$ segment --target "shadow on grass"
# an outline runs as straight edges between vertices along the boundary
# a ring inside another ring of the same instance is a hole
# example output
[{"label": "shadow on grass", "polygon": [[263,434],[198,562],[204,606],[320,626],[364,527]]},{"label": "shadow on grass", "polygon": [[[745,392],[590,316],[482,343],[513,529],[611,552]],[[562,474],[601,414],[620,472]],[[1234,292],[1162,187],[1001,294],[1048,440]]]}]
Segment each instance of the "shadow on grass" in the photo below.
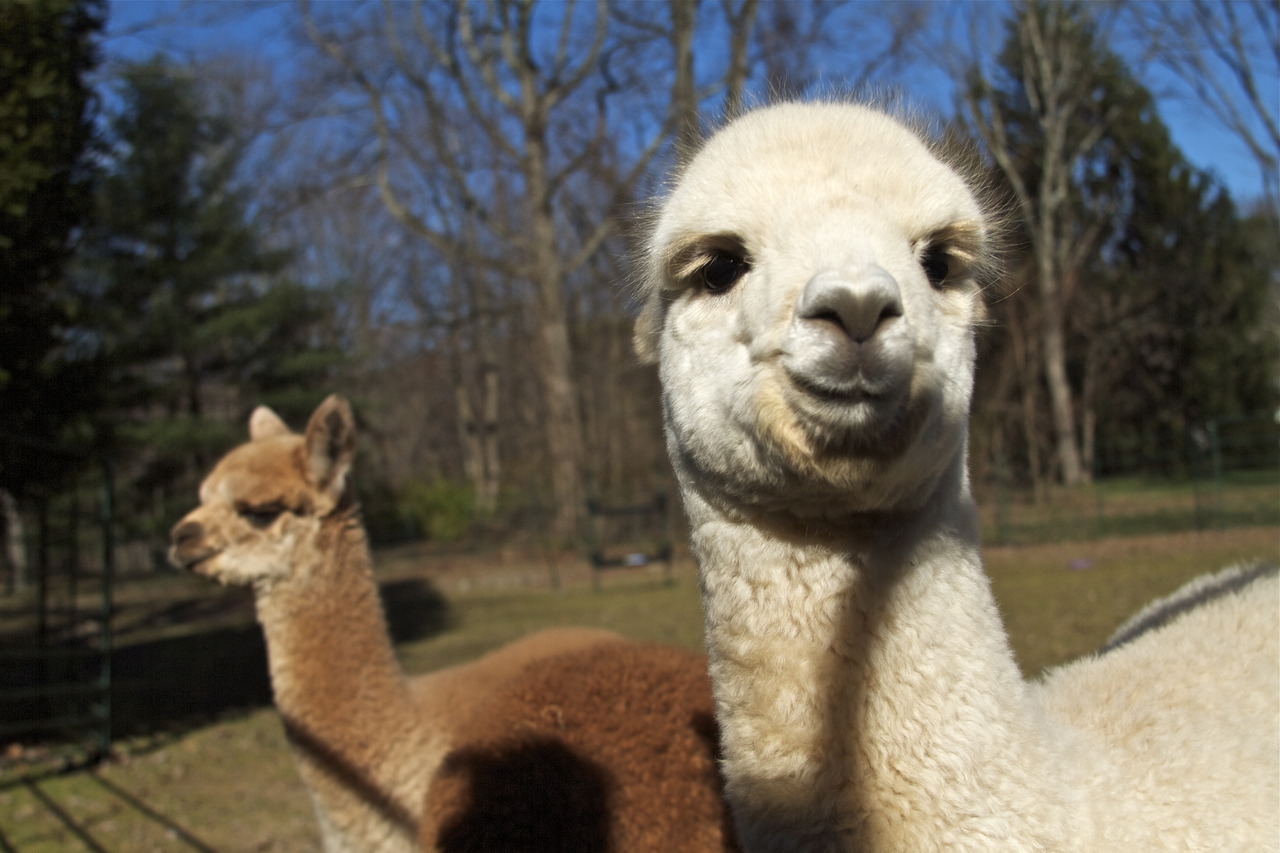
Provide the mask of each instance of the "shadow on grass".
[{"label": "shadow on grass", "polygon": [[167,816],[153,809],[130,792],[95,773],[89,775],[96,783],[110,794],[152,822],[164,828],[169,836],[180,841],[188,847],[201,853],[217,853],[215,849],[209,846],[187,829]]},{"label": "shadow on grass", "polygon": [[77,820],[35,782],[30,782],[26,787],[43,809],[51,815],[86,848],[93,853],[110,853],[106,848],[102,847],[81,822]]},{"label": "shadow on grass", "polygon": [[[268,706],[272,700],[264,638],[242,596],[187,597],[124,607],[129,627],[121,633],[111,659],[113,674],[113,722],[116,738],[140,736],[152,739],[145,751],[227,714]],[[447,599],[427,580],[411,579],[386,582],[379,587],[393,643],[423,640],[447,630],[454,622]],[[43,768],[36,764],[0,785],[0,790],[21,786],[33,797],[37,807],[88,851],[109,853],[72,809],[44,789],[42,780],[84,767],[84,762],[59,762]],[[109,795],[160,828],[185,848],[200,853],[215,853],[214,849],[170,816],[161,813],[119,785],[93,772],[87,774]],[[0,702],[0,724],[27,714],[51,713],[55,702],[36,699],[16,706]],[[0,853],[14,848],[0,827]],[[0,673],[0,686],[14,680],[15,670]],[[40,666],[30,668],[38,687]],[[51,729],[44,737],[51,744],[57,735]]]},{"label": "shadow on grass", "polygon": [[[82,803],[75,798],[65,796],[58,798],[44,788],[40,779],[29,779],[20,783],[22,788],[32,799],[35,805],[49,817],[51,826],[58,827],[91,853],[111,853],[111,848],[104,846],[92,832],[93,820],[86,820],[73,813]],[[155,810],[125,789],[95,773],[89,773],[86,777],[97,783],[107,795],[162,829],[168,838],[197,853],[219,853],[171,818]],[[0,828],[0,852],[16,851],[15,847]]]},{"label": "shadow on grass", "polygon": [[[179,734],[233,712],[269,706],[272,700],[264,638],[243,597],[223,595],[212,599],[189,598],[154,603],[151,613],[137,613],[138,605],[130,605],[129,630],[122,632],[112,653],[112,717],[114,738]],[[379,588],[394,644],[430,638],[448,629],[454,620],[448,602],[429,580],[415,578],[384,583]],[[54,715],[42,709],[41,699],[16,704],[0,703],[0,723]],[[40,667],[30,666],[28,684],[15,686],[38,688]],[[0,681],[10,683],[20,674],[11,669]],[[244,614],[228,623],[227,615],[239,608]],[[51,730],[32,739],[47,740],[57,736]]]}]

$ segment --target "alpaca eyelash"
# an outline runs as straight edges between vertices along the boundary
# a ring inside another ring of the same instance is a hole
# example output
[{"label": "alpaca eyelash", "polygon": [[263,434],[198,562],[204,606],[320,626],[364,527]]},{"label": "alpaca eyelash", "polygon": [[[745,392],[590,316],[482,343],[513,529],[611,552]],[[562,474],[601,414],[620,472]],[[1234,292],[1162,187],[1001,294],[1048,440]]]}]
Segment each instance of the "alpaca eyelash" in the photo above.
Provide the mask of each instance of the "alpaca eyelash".
[{"label": "alpaca eyelash", "polygon": [[920,254],[919,262],[930,284],[936,289],[942,288],[954,275],[956,265],[952,256],[944,247],[935,245],[926,247]]},{"label": "alpaca eyelash", "polygon": [[948,241],[931,240],[922,242],[921,247],[917,249],[917,260],[930,283],[936,289],[943,289],[971,277],[978,265],[978,254],[962,244]]},{"label": "alpaca eyelash", "polygon": [[694,275],[704,291],[714,294],[722,293],[732,288],[750,269],[750,263],[738,253],[724,250],[715,250],[710,252],[696,270]]},{"label": "alpaca eyelash", "polygon": [[283,506],[279,504],[268,504],[270,505],[246,506],[237,509],[237,513],[240,517],[253,524],[263,526],[271,524],[285,511]]},{"label": "alpaca eyelash", "polygon": [[983,237],[981,229],[971,225],[963,224],[950,227],[920,240],[916,245],[917,259],[933,287],[938,290],[972,277],[984,267]]},{"label": "alpaca eyelash", "polygon": [[676,290],[690,288],[710,294],[725,293],[751,270],[751,261],[741,242],[735,236],[713,235],[687,241],[680,249],[673,252],[668,267],[668,280],[677,285]]}]

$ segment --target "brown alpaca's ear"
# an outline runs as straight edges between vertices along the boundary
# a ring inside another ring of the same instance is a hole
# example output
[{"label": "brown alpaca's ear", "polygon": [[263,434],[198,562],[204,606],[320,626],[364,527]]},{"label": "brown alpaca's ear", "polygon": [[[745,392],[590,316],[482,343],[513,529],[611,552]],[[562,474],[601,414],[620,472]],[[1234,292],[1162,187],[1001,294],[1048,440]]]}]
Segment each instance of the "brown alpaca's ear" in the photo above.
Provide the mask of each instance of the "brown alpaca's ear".
[{"label": "brown alpaca's ear", "polygon": [[345,478],[353,460],[356,445],[354,418],[350,407],[346,400],[337,395],[332,395],[323,401],[310,418],[305,435],[305,456],[308,478],[314,486],[336,498],[340,496],[345,486]]},{"label": "brown alpaca's ear", "polygon": [[290,433],[289,429],[280,417],[269,408],[265,406],[258,406],[251,414],[249,422],[249,434],[252,441]]}]

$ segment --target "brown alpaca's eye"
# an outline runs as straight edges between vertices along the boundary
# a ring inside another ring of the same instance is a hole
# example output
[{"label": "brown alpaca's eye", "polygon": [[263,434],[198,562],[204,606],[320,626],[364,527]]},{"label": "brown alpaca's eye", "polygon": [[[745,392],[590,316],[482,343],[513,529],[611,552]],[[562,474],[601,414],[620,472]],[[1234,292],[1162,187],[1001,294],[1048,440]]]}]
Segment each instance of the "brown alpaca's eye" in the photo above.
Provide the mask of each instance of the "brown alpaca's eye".
[{"label": "brown alpaca's eye", "polygon": [[924,272],[931,285],[936,288],[941,288],[950,272],[950,262],[947,254],[941,247],[928,247],[921,258],[921,265]]},{"label": "brown alpaca's eye", "polygon": [[266,527],[273,523],[283,512],[283,508],[273,504],[261,506],[247,506],[236,510],[241,518],[258,527]]},{"label": "brown alpaca's eye", "polygon": [[724,251],[716,251],[707,262],[697,271],[705,291],[712,293],[719,293],[729,290],[749,269],[749,265],[743,257]]}]

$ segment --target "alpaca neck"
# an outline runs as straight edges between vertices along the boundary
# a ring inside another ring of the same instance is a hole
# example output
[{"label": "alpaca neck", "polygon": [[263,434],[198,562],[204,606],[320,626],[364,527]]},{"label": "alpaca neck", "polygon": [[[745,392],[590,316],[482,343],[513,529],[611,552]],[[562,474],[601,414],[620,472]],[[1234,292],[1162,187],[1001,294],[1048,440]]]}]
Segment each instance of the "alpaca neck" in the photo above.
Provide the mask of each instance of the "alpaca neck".
[{"label": "alpaca neck", "polygon": [[430,736],[414,713],[408,687],[396,660],[371,567],[365,535],[355,509],[343,509],[322,520],[315,546],[288,578],[258,592],[255,603],[266,639],[275,702],[325,829],[327,850],[367,849],[370,838],[385,839],[388,846],[375,849],[395,849],[396,839],[413,839],[426,789]]},{"label": "alpaca neck", "polygon": [[[976,520],[960,460],[934,499],[921,511],[850,518],[839,524],[814,525],[713,507],[692,489],[685,494],[701,573],[711,670],[724,749],[727,790],[747,850],[838,850],[927,849],[939,845],[939,826],[958,831],[955,849],[1003,834],[984,832],[981,821],[1019,822],[1018,805],[1045,783],[1049,761],[1034,710],[1011,653],[977,551]],[[956,815],[974,815],[971,825],[957,826]]]}]

